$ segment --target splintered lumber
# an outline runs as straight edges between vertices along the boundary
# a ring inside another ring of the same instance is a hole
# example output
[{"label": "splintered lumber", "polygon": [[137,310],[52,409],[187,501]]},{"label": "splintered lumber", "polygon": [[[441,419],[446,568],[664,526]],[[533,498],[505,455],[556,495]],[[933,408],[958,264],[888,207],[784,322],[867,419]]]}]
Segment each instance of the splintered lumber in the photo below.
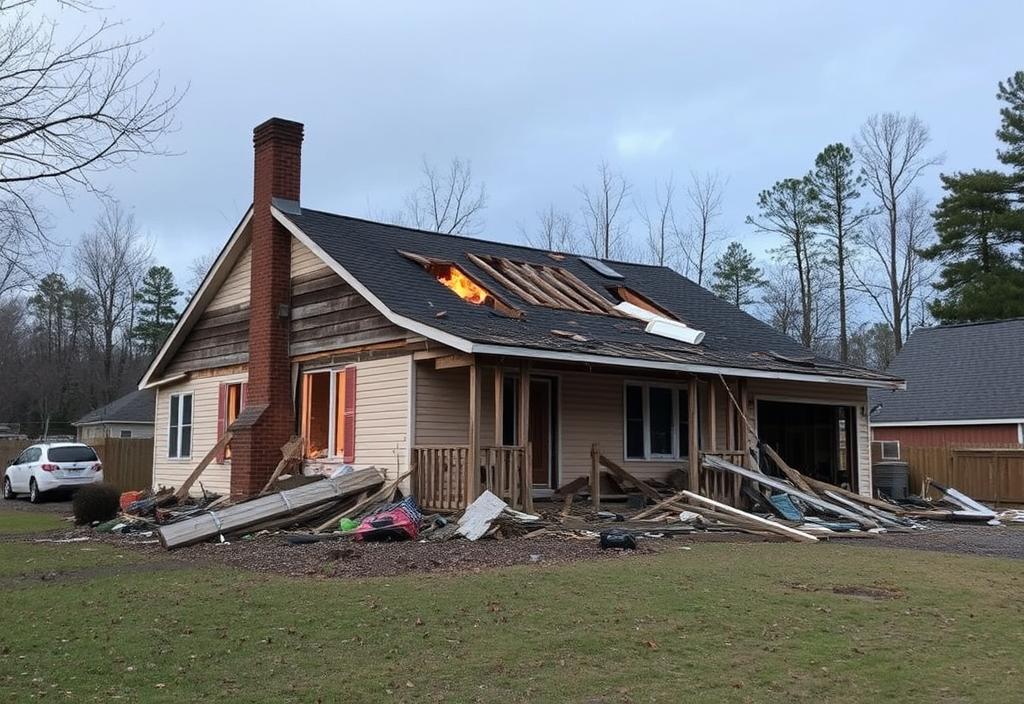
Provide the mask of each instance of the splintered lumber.
[{"label": "splintered lumber", "polygon": [[685,494],[682,491],[668,498],[665,499],[633,516],[633,520],[641,520],[681,500]]},{"label": "splintered lumber", "polygon": [[769,444],[763,444],[762,448],[768,456],[781,470],[786,477],[798,488],[812,495],[816,493],[812,487],[806,482],[804,476],[798,471],[789,466],[777,452]]},{"label": "splintered lumber", "polygon": [[746,522],[756,524],[769,531],[782,535],[799,542],[818,542],[818,538],[810,534],[760,517],[689,491],[685,491],[683,495],[690,500],[713,508],[719,512],[738,517]]},{"label": "splintered lumber", "polygon": [[225,449],[232,439],[232,433],[227,430],[204,457],[175,493],[175,499],[180,502],[187,497],[192,486],[209,464]]},{"label": "splintered lumber", "polygon": [[627,482],[633,485],[643,494],[648,498],[656,502],[662,499],[661,494],[651,486],[628,472],[614,462],[603,455],[599,455],[599,463],[609,471],[611,475],[617,478],[621,481]]},{"label": "splintered lumber", "polygon": [[282,459],[275,468],[267,482],[258,495],[261,496],[269,492],[286,467],[293,462],[301,458],[305,445],[304,439],[294,435],[282,448]]},{"label": "splintered lumber", "polygon": [[826,491],[824,496],[866,517],[877,521],[884,527],[889,528],[902,529],[906,527],[894,520],[895,516],[891,518],[883,515],[878,511],[866,506],[861,505],[834,492]]},{"label": "splintered lumber", "polygon": [[552,496],[562,497],[567,496],[574,496],[580,491],[588,485],[590,479],[586,476],[581,476],[561,486],[554,491]]},{"label": "splintered lumber", "polygon": [[171,549],[195,543],[223,534],[232,533],[279,518],[301,513],[316,506],[342,500],[366,490],[376,489],[383,481],[383,475],[376,469],[366,469],[347,474],[332,480],[326,479],[288,490],[235,504],[218,511],[208,511],[194,517],[161,526],[157,530],[157,535],[163,547]]},{"label": "splintered lumber", "polygon": [[858,503],[878,509],[895,513],[903,513],[902,507],[871,497],[864,496],[859,494],[826,482],[805,476],[805,480],[819,493],[823,494],[827,492],[832,492]]},{"label": "splintered lumber", "polygon": [[820,510],[837,515],[855,522],[866,528],[878,528],[877,522],[828,501],[822,499],[816,495],[802,491],[780,480],[736,465],[717,457],[706,455],[704,459],[704,464],[714,469],[730,472],[777,490],[795,496],[805,503]]},{"label": "splintered lumber", "polygon": [[[399,476],[396,480],[385,486],[375,493],[359,501],[354,505],[329,519],[316,527],[312,532],[317,533],[323,532],[332,526],[337,526],[340,520],[344,518],[356,515],[366,508],[391,496],[397,489],[402,481],[412,474],[413,469]],[[390,498],[386,499],[389,503]]]}]

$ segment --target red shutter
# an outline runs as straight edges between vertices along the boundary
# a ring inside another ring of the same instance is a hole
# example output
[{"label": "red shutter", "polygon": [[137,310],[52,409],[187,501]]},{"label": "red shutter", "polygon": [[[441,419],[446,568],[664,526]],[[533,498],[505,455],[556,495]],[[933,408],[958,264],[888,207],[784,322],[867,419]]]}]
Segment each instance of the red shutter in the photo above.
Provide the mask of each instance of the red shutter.
[{"label": "red shutter", "polygon": [[[218,406],[217,429],[217,440],[219,441],[226,431],[227,407],[228,394],[226,384],[220,383],[218,391]],[[220,449],[214,461],[222,465],[225,461],[225,454],[224,449]]]},{"label": "red shutter", "polygon": [[349,366],[344,369],[344,437],[343,461],[352,464],[355,460],[355,434],[356,412],[356,366]]}]

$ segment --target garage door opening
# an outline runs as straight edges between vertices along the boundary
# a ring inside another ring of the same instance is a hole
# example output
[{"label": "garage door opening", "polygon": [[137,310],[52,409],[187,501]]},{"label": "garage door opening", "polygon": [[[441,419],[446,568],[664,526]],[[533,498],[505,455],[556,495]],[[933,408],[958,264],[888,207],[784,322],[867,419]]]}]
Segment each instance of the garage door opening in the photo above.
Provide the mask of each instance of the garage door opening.
[{"label": "garage door opening", "polygon": [[[761,440],[774,448],[788,464],[808,476],[857,491],[856,463],[852,459],[856,457],[853,407],[773,401],[758,401],[757,408],[758,433]],[[762,458],[763,470],[778,476],[778,470],[770,465],[766,458]]]}]

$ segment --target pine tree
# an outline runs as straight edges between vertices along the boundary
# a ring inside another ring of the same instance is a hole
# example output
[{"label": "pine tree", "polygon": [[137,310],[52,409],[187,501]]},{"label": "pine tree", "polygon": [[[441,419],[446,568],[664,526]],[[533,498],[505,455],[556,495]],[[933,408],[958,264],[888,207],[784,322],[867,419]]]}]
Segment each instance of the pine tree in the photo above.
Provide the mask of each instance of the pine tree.
[{"label": "pine tree", "polygon": [[165,266],[152,266],[147,272],[142,282],[141,288],[137,296],[137,301],[141,304],[139,314],[139,322],[136,329],[136,335],[148,353],[155,354],[173,327],[177,316],[175,304],[182,291],[176,287],[172,272]]},{"label": "pine tree", "polygon": [[720,297],[740,308],[756,302],[752,295],[754,290],[765,285],[761,270],[754,266],[754,256],[739,243],[734,241],[730,243],[725,252],[715,263],[712,290]]},{"label": "pine tree", "polygon": [[1008,173],[994,170],[976,170],[941,176],[945,195],[934,214],[938,242],[920,253],[925,257],[942,263],[940,282],[935,286],[942,294],[931,306],[931,314],[944,323],[1006,318],[1024,315],[1024,72],[1019,71],[1004,82],[1000,82],[997,96],[1005,105],[1000,111],[1001,125],[996,134],[1006,148],[998,150],[999,159],[1012,170]]},{"label": "pine tree", "polygon": [[866,180],[855,169],[855,158],[851,149],[842,143],[836,143],[827,146],[815,159],[815,168],[809,176],[817,193],[820,218],[823,231],[833,242],[828,259],[834,266],[837,274],[839,313],[839,356],[842,361],[849,361],[849,339],[847,321],[847,284],[846,279],[850,246],[857,236],[859,228],[872,213],[867,209],[856,210],[855,205]]}]

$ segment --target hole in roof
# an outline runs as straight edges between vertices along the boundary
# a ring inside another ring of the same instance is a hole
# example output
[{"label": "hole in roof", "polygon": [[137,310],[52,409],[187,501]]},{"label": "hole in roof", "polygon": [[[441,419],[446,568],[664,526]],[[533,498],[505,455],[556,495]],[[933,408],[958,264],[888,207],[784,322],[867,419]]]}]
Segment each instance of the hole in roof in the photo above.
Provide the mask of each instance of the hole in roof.
[{"label": "hole in roof", "polygon": [[655,315],[672,320],[678,321],[678,316],[644,295],[624,286],[607,286],[610,293],[621,303],[627,303],[637,307]]},{"label": "hole in roof", "polygon": [[455,263],[407,252],[399,252],[404,256],[420,265],[426,270],[441,284],[451,291],[462,300],[473,305],[488,307],[502,314],[518,318],[523,316],[522,312],[507,304],[469,275]]},{"label": "hole in roof", "polygon": [[529,304],[533,305],[579,312],[618,316],[623,314],[615,310],[614,304],[581,280],[566,268],[529,262],[515,261],[505,258],[467,253],[467,258],[498,283]]},{"label": "hole in roof", "polygon": [[580,257],[580,260],[590,268],[596,272],[608,278],[618,279],[622,279],[625,277],[603,261],[594,258],[586,257]]}]

